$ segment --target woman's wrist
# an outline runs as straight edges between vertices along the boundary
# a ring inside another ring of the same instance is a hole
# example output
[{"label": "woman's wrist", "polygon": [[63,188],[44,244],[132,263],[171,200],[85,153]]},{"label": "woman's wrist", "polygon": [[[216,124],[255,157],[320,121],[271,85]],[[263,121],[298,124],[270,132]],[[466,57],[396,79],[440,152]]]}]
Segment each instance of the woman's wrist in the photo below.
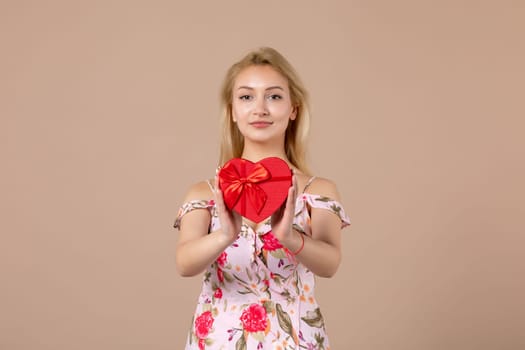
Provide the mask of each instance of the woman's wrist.
[{"label": "woman's wrist", "polygon": [[298,233],[301,239],[301,244],[298,249],[295,250],[291,252],[293,255],[297,255],[303,250],[305,242],[305,239],[304,234],[303,234],[298,231],[294,230],[294,231]]},{"label": "woman's wrist", "polygon": [[304,247],[304,234],[303,234],[295,229],[292,229],[289,237],[287,241],[283,243],[288,250],[288,251],[294,255],[296,255],[300,253]]}]

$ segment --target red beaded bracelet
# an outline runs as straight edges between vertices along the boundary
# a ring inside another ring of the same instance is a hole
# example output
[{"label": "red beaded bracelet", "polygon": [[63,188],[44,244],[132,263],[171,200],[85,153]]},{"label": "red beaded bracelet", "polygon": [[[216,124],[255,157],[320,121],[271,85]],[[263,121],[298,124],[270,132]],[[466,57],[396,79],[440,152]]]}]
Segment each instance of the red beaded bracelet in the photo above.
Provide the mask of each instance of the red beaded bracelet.
[{"label": "red beaded bracelet", "polygon": [[301,245],[297,251],[296,252],[292,252],[292,253],[294,256],[297,255],[303,250],[305,241],[304,236],[305,235],[297,231],[295,232],[298,232],[300,234],[302,241]]}]

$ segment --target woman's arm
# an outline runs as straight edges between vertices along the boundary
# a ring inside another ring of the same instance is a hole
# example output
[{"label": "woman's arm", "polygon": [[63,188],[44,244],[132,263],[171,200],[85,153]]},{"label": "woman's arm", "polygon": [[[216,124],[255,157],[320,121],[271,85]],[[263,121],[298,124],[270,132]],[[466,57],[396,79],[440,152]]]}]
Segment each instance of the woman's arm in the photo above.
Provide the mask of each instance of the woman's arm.
[{"label": "woman's arm", "polygon": [[[333,213],[325,209],[311,208],[311,227],[312,237],[300,233],[292,228],[295,205],[295,188],[291,188],[282,219],[277,223],[277,227],[273,228],[274,235],[280,240],[282,244],[292,252],[299,250],[303,244],[301,239],[304,238],[304,246],[296,256],[297,259],[315,274],[321,277],[332,277],[338,269],[341,259],[341,221],[339,217]],[[320,178],[316,178],[310,186],[309,192],[325,196],[333,199],[339,201],[339,194],[334,183],[328,180]]]},{"label": "woman's arm", "polygon": [[206,182],[201,182],[191,187],[186,196],[184,202],[197,199],[203,199],[214,198],[221,223],[221,229],[208,233],[212,216],[208,210],[198,209],[189,212],[181,219],[179,237],[176,245],[175,258],[176,266],[177,270],[181,276],[194,276],[204,271],[236,238],[240,230],[241,223],[241,219],[233,213],[226,211],[221,191],[216,191],[212,192]]}]

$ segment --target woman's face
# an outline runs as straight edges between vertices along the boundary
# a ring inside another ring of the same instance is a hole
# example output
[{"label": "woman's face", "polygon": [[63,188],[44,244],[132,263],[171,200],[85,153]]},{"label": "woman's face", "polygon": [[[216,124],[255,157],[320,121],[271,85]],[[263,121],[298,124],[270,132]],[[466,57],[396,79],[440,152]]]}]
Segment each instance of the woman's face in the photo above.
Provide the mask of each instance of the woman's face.
[{"label": "woman's face", "polygon": [[287,79],[268,65],[253,65],[242,70],[236,77],[233,88],[232,116],[245,140],[257,143],[280,142],[284,143],[284,137],[289,121],[296,119],[296,108],[292,105]]}]

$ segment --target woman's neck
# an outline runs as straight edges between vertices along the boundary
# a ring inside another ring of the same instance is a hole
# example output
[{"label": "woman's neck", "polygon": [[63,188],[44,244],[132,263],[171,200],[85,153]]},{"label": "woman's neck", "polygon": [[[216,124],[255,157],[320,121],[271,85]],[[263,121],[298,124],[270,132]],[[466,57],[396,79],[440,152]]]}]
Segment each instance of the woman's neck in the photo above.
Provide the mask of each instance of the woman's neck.
[{"label": "woman's neck", "polygon": [[275,145],[271,146],[272,145],[256,145],[248,143],[244,145],[244,148],[241,157],[250,161],[255,162],[268,157],[276,157],[280,158],[284,160],[290,164],[285,151],[283,147]]}]

